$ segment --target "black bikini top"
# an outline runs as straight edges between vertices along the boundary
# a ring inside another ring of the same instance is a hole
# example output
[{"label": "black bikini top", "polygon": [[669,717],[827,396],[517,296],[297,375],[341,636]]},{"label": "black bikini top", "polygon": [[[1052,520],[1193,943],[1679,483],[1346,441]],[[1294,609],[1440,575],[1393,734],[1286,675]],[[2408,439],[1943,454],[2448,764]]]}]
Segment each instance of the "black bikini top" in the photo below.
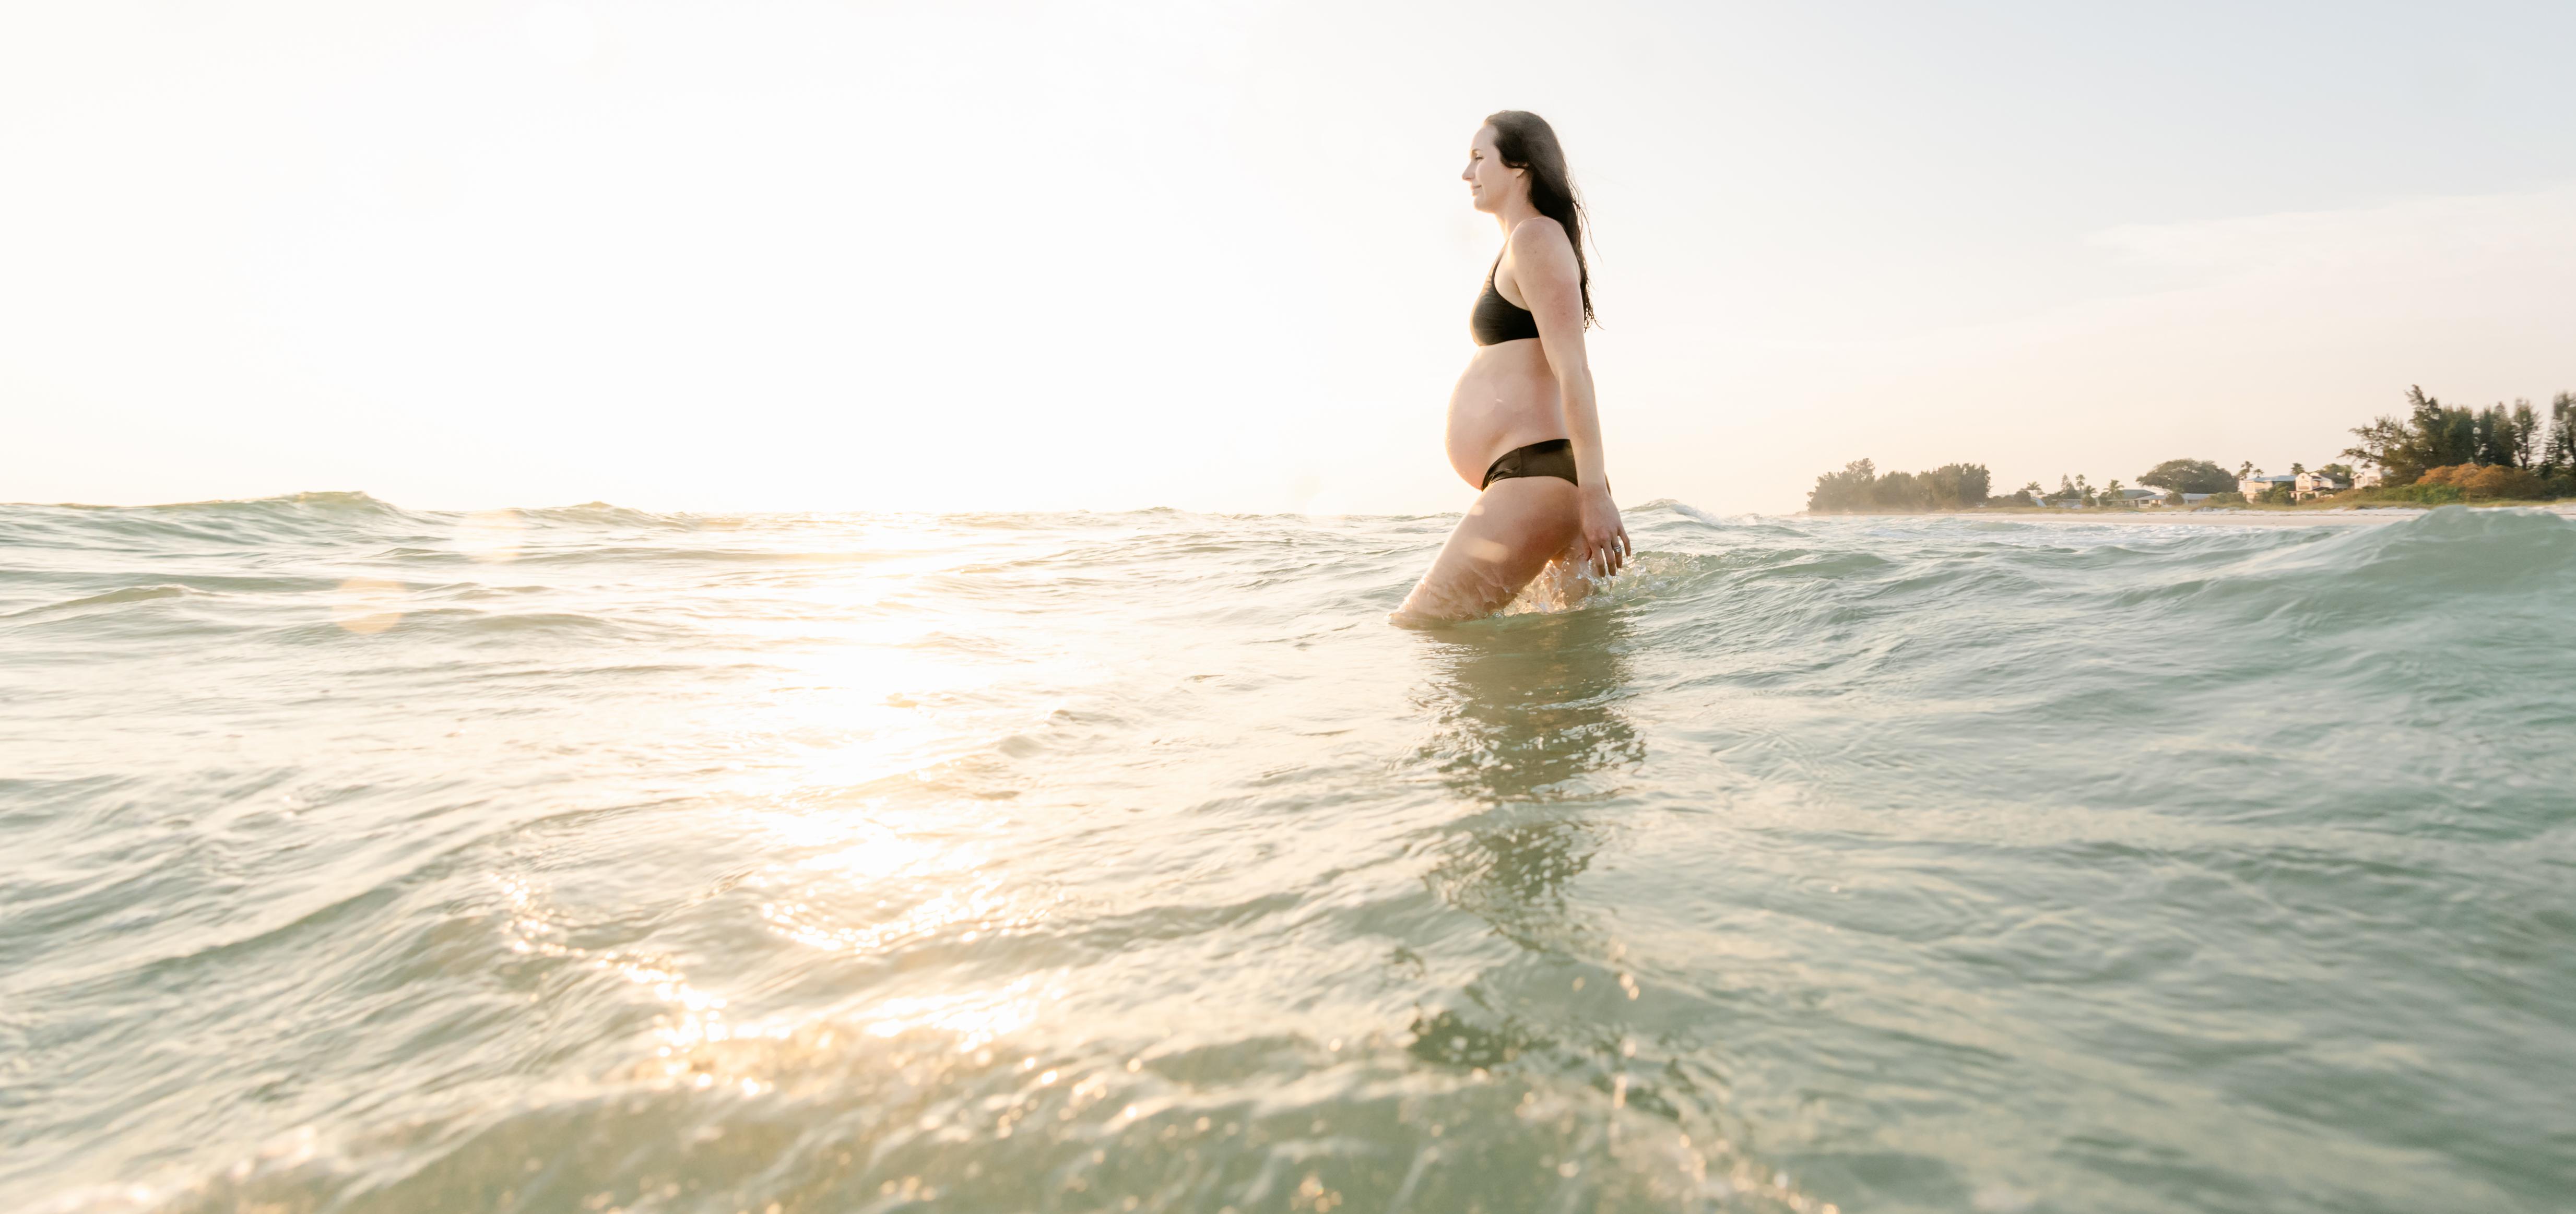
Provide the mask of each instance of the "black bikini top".
[{"label": "black bikini top", "polygon": [[1479,346],[1490,346],[1513,340],[1539,338],[1539,333],[1534,316],[1529,310],[1510,303],[1494,285],[1494,275],[1499,266],[1499,253],[1494,268],[1490,269],[1484,288],[1471,313],[1471,334]]}]

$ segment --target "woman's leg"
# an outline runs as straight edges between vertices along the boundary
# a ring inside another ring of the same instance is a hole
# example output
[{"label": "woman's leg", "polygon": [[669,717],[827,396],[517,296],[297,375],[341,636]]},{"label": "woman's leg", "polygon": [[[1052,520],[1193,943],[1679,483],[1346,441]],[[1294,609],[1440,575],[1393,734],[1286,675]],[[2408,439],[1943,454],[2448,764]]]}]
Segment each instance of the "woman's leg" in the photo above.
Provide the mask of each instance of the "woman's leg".
[{"label": "woman's leg", "polygon": [[1555,477],[1536,476],[1501,480],[1486,488],[1453,533],[1431,567],[1395,614],[1399,619],[1456,620],[1482,617],[1504,606],[1574,540],[1579,527],[1577,487]]}]

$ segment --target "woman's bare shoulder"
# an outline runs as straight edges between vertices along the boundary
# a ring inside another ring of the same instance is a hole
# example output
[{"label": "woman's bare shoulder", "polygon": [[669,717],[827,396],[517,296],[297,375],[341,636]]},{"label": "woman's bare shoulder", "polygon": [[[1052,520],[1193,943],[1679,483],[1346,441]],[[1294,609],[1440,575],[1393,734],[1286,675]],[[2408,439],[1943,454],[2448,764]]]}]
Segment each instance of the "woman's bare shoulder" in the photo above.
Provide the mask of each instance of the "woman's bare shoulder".
[{"label": "woman's bare shoulder", "polygon": [[1566,239],[1566,225],[1539,213],[1512,225],[1512,253],[1537,253],[1545,247],[1559,247],[1563,250],[1574,250],[1574,242]]},{"label": "woman's bare shoulder", "polygon": [[1508,241],[1516,262],[1540,260],[1553,262],[1561,257],[1571,266],[1573,248],[1563,226],[1552,217],[1537,214],[1513,226]]}]

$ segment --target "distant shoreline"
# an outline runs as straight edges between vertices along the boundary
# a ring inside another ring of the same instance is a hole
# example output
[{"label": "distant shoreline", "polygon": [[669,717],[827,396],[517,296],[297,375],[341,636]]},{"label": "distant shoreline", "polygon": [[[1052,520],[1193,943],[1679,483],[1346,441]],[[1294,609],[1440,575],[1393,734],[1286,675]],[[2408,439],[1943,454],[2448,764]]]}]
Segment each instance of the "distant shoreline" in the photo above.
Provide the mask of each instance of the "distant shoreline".
[{"label": "distant shoreline", "polygon": [[[2420,517],[2433,508],[2410,505],[2360,508],[2292,509],[2273,510],[2224,508],[2178,509],[2066,509],[2031,507],[1929,511],[1799,513],[1798,518],[1992,518],[2031,521],[2133,524],[2182,523],[2208,525],[2269,526],[2292,525],[2374,525]],[[2471,509],[2525,509],[2545,511],[2564,517],[2576,517],[2576,505],[2562,502],[2507,505],[2471,505]]]}]

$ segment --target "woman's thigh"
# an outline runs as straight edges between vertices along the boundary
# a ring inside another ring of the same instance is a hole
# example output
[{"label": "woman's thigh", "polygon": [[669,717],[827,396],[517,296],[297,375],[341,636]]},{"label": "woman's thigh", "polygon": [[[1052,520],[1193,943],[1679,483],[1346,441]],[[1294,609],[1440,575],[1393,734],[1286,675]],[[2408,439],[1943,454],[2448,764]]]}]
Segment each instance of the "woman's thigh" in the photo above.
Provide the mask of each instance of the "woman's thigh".
[{"label": "woman's thigh", "polygon": [[1579,527],[1577,487],[1556,477],[1524,477],[1499,481],[1485,490],[1456,528],[1432,566],[1398,610],[1397,616],[1424,619],[1465,619],[1485,615],[1505,605],[1572,542]]}]

